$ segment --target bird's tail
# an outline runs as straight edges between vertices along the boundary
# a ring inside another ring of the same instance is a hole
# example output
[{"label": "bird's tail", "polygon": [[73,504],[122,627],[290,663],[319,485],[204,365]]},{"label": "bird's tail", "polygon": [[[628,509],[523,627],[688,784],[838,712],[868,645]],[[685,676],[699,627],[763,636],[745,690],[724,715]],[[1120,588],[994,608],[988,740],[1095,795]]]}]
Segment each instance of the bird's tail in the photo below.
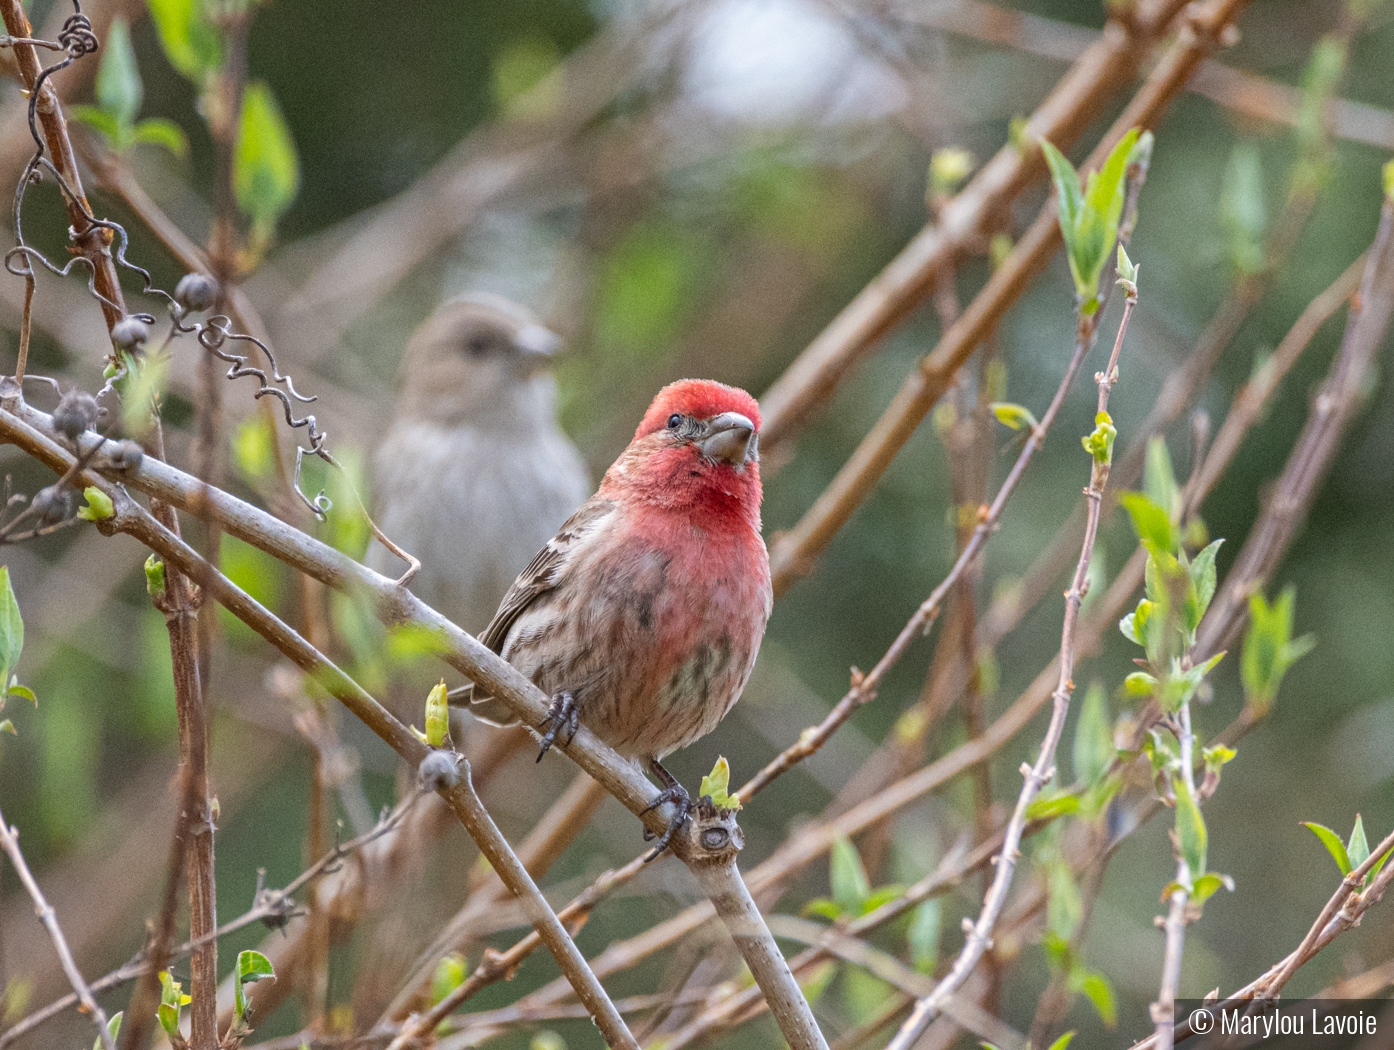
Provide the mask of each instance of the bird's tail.
[{"label": "bird's tail", "polygon": [[499,699],[478,692],[474,684],[470,683],[449,691],[447,695],[450,706],[467,707],[472,715],[488,724],[500,727],[509,727],[519,724],[520,720],[509,706]]}]

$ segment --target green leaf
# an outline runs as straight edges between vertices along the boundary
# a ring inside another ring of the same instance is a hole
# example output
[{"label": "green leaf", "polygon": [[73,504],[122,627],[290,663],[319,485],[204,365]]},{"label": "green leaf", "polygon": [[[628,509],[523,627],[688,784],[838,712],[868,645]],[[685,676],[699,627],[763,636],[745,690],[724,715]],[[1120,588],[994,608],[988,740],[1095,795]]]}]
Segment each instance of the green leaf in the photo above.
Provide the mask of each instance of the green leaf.
[{"label": "green leaf", "polygon": [[1185,862],[1193,880],[1206,873],[1208,840],[1207,830],[1200,809],[1184,780],[1178,776],[1173,783],[1176,796],[1176,836],[1181,858]]},{"label": "green leaf", "polygon": [[1259,149],[1254,141],[1245,139],[1237,143],[1231,153],[1225,173],[1220,200],[1220,220],[1228,239],[1229,261],[1239,275],[1253,275],[1262,271],[1265,259],[1264,240],[1268,222],[1265,185]]},{"label": "green leaf", "polygon": [[936,898],[922,902],[914,911],[907,934],[907,938],[912,964],[917,972],[928,975],[932,974],[936,966],[941,935],[942,917],[941,900]]},{"label": "green leaf", "polygon": [[739,810],[741,805],[738,795],[729,794],[730,768],[725,756],[719,756],[711,772],[703,777],[699,789],[699,797],[710,797],[713,803],[718,809]]},{"label": "green leaf", "polygon": [[87,503],[77,510],[77,517],[94,522],[110,519],[115,515],[113,502],[103,491],[93,485],[85,488],[83,493]]},{"label": "green leaf", "polygon": [[1197,624],[1204,615],[1213,598],[1217,584],[1216,557],[1219,548],[1224,542],[1222,538],[1214,541],[1200,551],[1190,565],[1188,571],[1195,590],[1195,598],[1198,608]]},{"label": "green leaf", "polygon": [[1179,518],[1181,509],[1181,492],[1175,477],[1173,466],[1165,440],[1159,436],[1148,440],[1145,458],[1143,492],[1152,502],[1166,513],[1168,520],[1174,522]]},{"label": "green leaf", "polygon": [[1194,880],[1190,893],[1190,901],[1197,905],[1202,905],[1222,887],[1233,893],[1234,888],[1234,881],[1230,876],[1216,873],[1207,873]]},{"label": "green leaf", "polygon": [[1346,845],[1347,857],[1352,870],[1359,867],[1368,858],[1370,850],[1363,827],[1361,816],[1357,814],[1351,834]]},{"label": "green leaf", "polygon": [[1075,1034],[1074,1030],[1065,1033],[1052,1043],[1049,1050],[1067,1050]]},{"label": "green leaf", "polygon": [[[1169,512],[1150,497],[1142,493],[1124,491],[1119,494],[1118,499],[1130,516],[1134,530],[1139,539],[1152,550],[1170,552],[1175,549],[1175,538]],[[1148,597],[1158,601],[1157,596],[1149,593]]]},{"label": "green leaf", "polygon": [[1056,192],[1060,226],[1065,240],[1067,251],[1071,250],[1071,246],[1084,204],[1082,190],[1078,174],[1073,166],[1053,144],[1042,138],[1041,146]]},{"label": "green leaf", "polygon": [[1143,645],[1142,640],[1137,630],[1137,614],[1134,612],[1126,614],[1119,622],[1119,628],[1124,637],[1138,645]]},{"label": "green leaf", "polygon": [[263,81],[251,81],[246,87],[239,131],[235,151],[233,176],[235,195],[239,206],[252,220],[254,236],[268,242],[276,223],[293,202],[299,189],[300,175],[298,154],[289,129],[270,89]]},{"label": "green leaf", "polygon": [[187,157],[189,153],[189,145],[187,137],[181,127],[173,121],[164,118],[152,117],[140,121],[132,128],[131,141],[136,144],[145,144],[161,146],[177,157]]},{"label": "green leaf", "polygon": [[253,413],[234,429],[231,442],[232,458],[239,471],[248,479],[253,481],[271,477],[276,469],[276,443],[274,433],[262,413]]},{"label": "green leaf", "polygon": [[[107,1032],[114,1045],[120,1030],[122,1020],[124,1015],[124,1010],[113,1015],[107,1022]],[[93,1050],[102,1050],[103,1042],[99,1035],[94,1043]]]},{"label": "green leaf", "polygon": [[1098,285],[1105,264],[1113,251],[1126,194],[1125,178],[1131,153],[1138,142],[1138,130],[1132,129],[1123,136],[1099,171],[1090,173],[1081,193],[1079,176],[1063,155],[1050,144],[1042,139],[1042,148],[1056,189],[1060,225],[1077,294],[1086,314],[1097,308]]},{"label": "green leaf", "polygon": [[888,884],[874,889],[863,902],[860,911],[860,915],[866,915],[889,903],[900,899],[905,894],[905,886],[900,884]]},{"label": "green leaf", "polygon": [[1154,676],[1147,672],[1140,671],[1129,674],[1124,681],[1124,687],[1126,695],[1136,698],[1150,698],[1156,690],[1157,680]]},{"label": "green leaf", "polygon": [[1202,755],[1207,772],[1219,772],[1221,768],[1235,757],[1237,753],[1234,749],[1220,744],[1202,749]]},{"label": "green leaf", "polygon": [[805,916],[815,916],[827,919],[834,922],[844,917],[847,913],[837,902],[829,898],[814,898],[806,903],[801,910],[801,914]]},{"label": "green leaf", "polygon": [[37,697],[31,689],[25,686],[11,683],[6,693],[6,696],[12,696],[21,698],[27,700],[37,708]]},{"label": "green leaf", "polygon": [[1270,607],[1259,592],[1250,597],[1250,622],[1241,656],[1241,678],[1248,703],[1261,713],[1265,712],[1274,700],[1284,676],[1290,667],[1313,647],[1314,641],[1310,635],[1295,639],[1291,637],[1294,616],[1295,590],[1290,584]]},{"label": "green leaf", "polygon": [[99,133],[106,141],[107,147],[115,152],[122,152],[129,144],[127,140],[129,129],[122,126],[113,115],[97,107],[88,105],[71,105],[66,108],[67,115]]},{"label": "green leaf", "polygon": [[204,15],[202,0],[149,0],[148,5],[165,55],[175,69],[187,79],[201,86],[206,78],[217,70],[221,63],[221,43],[217,31]]},{"label": "green leaf", "polygon": [[127,373],[118,386],[122,401],[122,422],[128,434],[138,437],[147,433],[154,424],[154,416],[166,385],[170,364],[169,352],[147,353],[138,358],[126,353],[121,354]]},{"label": "green leaf", "polygon": [[1092,787],[1101,781],[1109,769],[1115,754],[1113,735],[1106,694],[1102,685],[1096,682],[1087,689],[1082,703],[1073,746],[1073,766],[1076,779],[1087,787]]},{"label": "green leaf", "polygon": [[1177,846],[1189,870],[1192,883],[1206,872],[1206,855],[1207,843],[1206,822],[1184,779],[1177,777],[1172,782],[1172,787],[1177,794]]},{"label": "green leaf", "polygon": [[1323,825],[1312,822],[1303,822],[1303,825],[1313,832],[1327,849],[1335,861],[1342,875],[1348,875],[1353,868],[1345,844],[1337,833]]},{"label": "green leaf", "polygon": [[1001,402],[995,402],[989,406],[999,422],[1014,430],[1020,430],[1024,428],[1035,429],[1038,424],[1033,414],[1026,408],[1018,404]]},{"label": "green leaf", "polygon": [[1074,794],[1058,792],[1038,797],[1027,806],[1025,814],[1027,820],[1037,820],[1076,814],[1080,808],[1080,799]]},{"label": "green leaf", "polygon": [[1107,464],[1111,462],[1112,451],[1117,432],[1107,412],[1098,412],[1095,418],[1095,429],[1088,435],[1081,439],[1084,449],[1091,454],[1096,463]]},{"label": "green leaf", "polygon": [[168,971],[162,971],[160,975],[161,985],[161,1003],[158,1009],[158,1019],[162,1027],[169,1036],[174,1037],[179,1036],[179,1023],[181,1007],[191,1004],[191,998],[183,994],[180,982],[174,981]]},{"label": "green leaf", "polygon": [[858,913],[862,904],[871,893],[869,880],[858,852],[849,839],[844,835],[835,840],[830,857],[830,880],[833,899],[847,912]]},{"label": "green leaf", "polygon": [[95,94],[100,108],[112,116],[119,127],[128,128],[134,123],[142,104],[143,88],[130,38],[129,25],[123,17],[112,18],[107,36],[101,48],[102,57],[95,80]]},{"label": "green leaf", "polygon": [[24,624],[12,586],[7,565],[0,565],[0,681],[8,682],[18,664],[24,643]]},{"label": "green leaf", "polygon": [[465,957],[457,951],[444,956],[439,960],[432,979],[430,1000],[433,1005],[438,1003],[463,983],[467,975],[467,965]]},{"label": "green leaf", "polygon": [[428,693],[425,708],[425,725],[426,741],[429,746],[437,748],[443,744],[449,731],[449,707],[446,684],[443,678]]},{"label": "green leaf", "polygon": [[265,955],[253,950],[244,950],[238,954],[234,975],[234,995],[235,1017],[240,1020],[245,1017],[247,1010],[244,986],[266,978],[275,979],[274,968]]},{"label": "green leaf", "polygon": [[8,733],[13,736],[18,736],[17,730],[14,726],[12,720],[7,718],[0,722],[0,732]]},{"label": "green leaf", "polygon": [[1111,1029],[1117,1025],[1117,1002],[1115,993],[1111,983],[1105,975],[1098,971],[1082,968],[1071,974],[1070,983],[1072,989],[1085,995],[1092,1004],[1105,1027]]}]

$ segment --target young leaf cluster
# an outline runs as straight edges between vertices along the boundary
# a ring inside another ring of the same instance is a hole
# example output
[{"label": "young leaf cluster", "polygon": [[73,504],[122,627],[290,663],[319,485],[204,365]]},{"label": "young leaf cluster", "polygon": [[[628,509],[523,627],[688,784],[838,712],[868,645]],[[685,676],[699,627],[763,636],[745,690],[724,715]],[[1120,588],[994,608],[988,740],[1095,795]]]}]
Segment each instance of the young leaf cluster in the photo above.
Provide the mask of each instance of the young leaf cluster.
[{"label": "young leaf cluster", "polygon": [[200,91],[200,109],[211,128],[230,127],[236,119],[233,165],[233,186],[238,206],[250,221],[250,248],[253,259],[258,258],[270,244],[278,221],[293,203],[300,186],[299,158],[289,127],[269,85],[255,79],[246,85],[239,114],[224,112],[227,107],[218,86],[228,51],[223,33],[224,20],[247,18],[248,3],[216,3],[212,0],[151,0],[149,6],[164,54],[174,68]]},{"label": "young leaf cluster", "polygon": [[[1346,876],[1365,862],[1371,855],[1361,816],[1357,814],[1349,839],[1344,844],[1338,834],[1326,826],[1312,822],[1304,822],[1304,826],[1313,832],[1326,848],[1335,861],[1342,875]],[[1362,888],[1369,887],[1389,857],[1387,852],[1375,862],[1362,881]]]},{"label": "young leaf cluster", "polygon": [[1089,316],[1097,311],[1099,284],[1104,267],[1113,251],[1126,196],[1126,174],[1131,163],[1145,164],[1150,155],[1152,135],[1133,129],[1123,136],[1098,171],[1091,172],[1082,185],[1078,172],[1055,146],[1042,139],[1041,144],[1057,195],[1060,226],[1081,312]]},{"label": "young leaf cluster", "polygon": [[182,129],[171,120],[155,117],[137,120],[143,100],[144,89],[130,37],[129,27],[125,19],[118,17],[113,19],[102,48],[102,57],[95,80],[96,105],[74,105],[69,108],[69,114],[99,134],[113,153],[124,154],[138,144],[160,145],[181,158],[188,154],[188,141]]},{"label": "young leaf cluster", "polygon": [[1141,698],[1156,697],[1164,713],[1173,713],[1190,700],[1224,653],[1217,654],[1193,667],[1189,659],[1199,625],[1215,594],[1217,583],[1216,556],[1223,540],[1215,540],[1189,558],[1183,547],[1183,532],[1180,526],[1181,496],[1163,440],[1155,437],[1148,445],[1142,492],[1124,492],[1119,497],[1147,554],[1144,597],[1132,613],[1125,615],[1118,626],[1125,637],[1145,650],[1144,669],[1130,674],[1124,682],[1126,695]]},{"label": "young leaf cluster", "polygon": [[1245,638],[1241,655],[1241,678],[1247,703],[1259,714],[1265,714],[1272,705],[1282,681],[1289,668],[1310,651],[1315,644],[1315,637],[1309,634],[1293,639],[1292,634],[1295,605],[1295,589],[1289,584],[1271,605],[1259,593],[1250,597],[1250,622]]}]

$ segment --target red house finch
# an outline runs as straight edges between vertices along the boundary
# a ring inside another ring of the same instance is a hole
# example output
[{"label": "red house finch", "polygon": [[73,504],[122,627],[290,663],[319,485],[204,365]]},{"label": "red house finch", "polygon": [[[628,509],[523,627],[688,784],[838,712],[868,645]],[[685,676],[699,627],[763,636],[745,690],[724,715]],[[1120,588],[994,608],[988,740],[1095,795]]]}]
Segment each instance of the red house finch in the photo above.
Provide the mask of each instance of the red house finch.
[{"label": "red house finch", "polygon": [[[471,632],[484,626],[518,569],[585,498],[591,486],[582,459],[556,423],[555,382],[546,371],[560,340],[520,307],[497,295],[471,294],[445,301],[414,333],[405,351],[396,414],[375,456],[373,489],[377,521],[385,533],[423,563],[411,589],[422,599]],[[404,569],[386,549],[374,542],[367,563],[376,570],[392,576]]]},{"label": "red house finch", "polygon": [[[519,576],[480,639],[553,697],[548,719],[543,723],[539,761],[565,728],[568,744],[581,721],[622,755],[644,762],[664,786],[656,805],[672,801],[679,811],[651,855],[657,857],[691,813],[690,797],[658,760],[710,732],[738,698],[753,667],[773,602],[768,557],[761,535],[757,402],[745,391],[708,381],[684,380],[665,387],[654,399],[626,450],[607,471],[597,493],[578,510]],[[518,721],[502,700],[476,695],[472,711],[497,725]]]}]

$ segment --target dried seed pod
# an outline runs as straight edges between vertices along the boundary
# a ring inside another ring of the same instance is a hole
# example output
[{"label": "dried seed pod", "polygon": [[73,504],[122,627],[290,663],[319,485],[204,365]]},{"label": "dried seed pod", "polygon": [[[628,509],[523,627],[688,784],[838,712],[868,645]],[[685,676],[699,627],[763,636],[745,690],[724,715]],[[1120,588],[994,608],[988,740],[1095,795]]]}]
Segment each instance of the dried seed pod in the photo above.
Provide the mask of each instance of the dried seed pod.
[{"label": "dried seed pod", "polygon": [[201,312],[214,307],[217,295],[217,285],[211,278],[202,273],[192,272],[182,277],[176,286],[174,293],[175,300],[188,312]]},{"label": "dried seed pod", "polygon": [[111,338],[114,345],[119,351],[134,352],[144,345],[150,334],[149,327],[145,322],[135,317],[128,316],[123,318],[114,325],[111,331]]},{"label": "dried seed pod", "polygon": [[97,418],[98,406],[95,397],[85,391],[75,389],[63,394],[52,416],[55,428],[70,440],[76,441],[80,434],[91,427]]},{"label": "dried seed pod", "polygon": [[71,509],[71,495],[67,490],[55,484],[42,489],[33,496],[31,505],[43,526],[56,524],[68,516]]},{"label": "dried seed pod", "polygon": [[137,442],[129,440],[123,440],[109,445],[108,449],[114,466],[118,469],[124,471],[130,471],[138,468],[143,460],[144,453],[143,449]]},{"label": "dried seed pod", "polygon": [[438,790],[451,788],[458,784],[460,779],[459,766],[461,759],[455,751],[434,749],[424,757],[418,768],[418,784],[424,790]]}]

